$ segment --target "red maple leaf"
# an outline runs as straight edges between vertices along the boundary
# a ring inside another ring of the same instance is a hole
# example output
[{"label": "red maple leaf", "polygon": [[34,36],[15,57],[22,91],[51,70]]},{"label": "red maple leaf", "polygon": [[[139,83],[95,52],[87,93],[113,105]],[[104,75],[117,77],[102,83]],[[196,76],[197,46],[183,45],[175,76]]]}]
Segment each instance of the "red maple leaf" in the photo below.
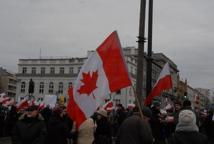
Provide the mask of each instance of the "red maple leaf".
[{"label": "red maple leaf", "polygon": [[89,97],[90,95],[93,91],[93,90],[97,88],[96,84],[98,76],[98,71],[93,72],[91,77],[90,72],[90,71],[87,73],[82,73],[83,77],[83,79],[81,81],[85,84],[83,85],[82,85],[78,91],[80,94],[87,94]]}]

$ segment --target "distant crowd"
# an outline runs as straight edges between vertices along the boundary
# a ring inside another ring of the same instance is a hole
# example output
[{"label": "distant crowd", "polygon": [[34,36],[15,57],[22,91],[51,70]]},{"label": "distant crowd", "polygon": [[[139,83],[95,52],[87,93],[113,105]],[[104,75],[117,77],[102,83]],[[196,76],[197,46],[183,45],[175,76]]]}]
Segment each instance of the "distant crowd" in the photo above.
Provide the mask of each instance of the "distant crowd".
[{"label": "distant crowd", "polygon": [[65,106],[57,105],[53,108],[47,106],[41,110],[38,105],[33,105],[25,109],[19,110],[13,105],[8,107],[5,107],[0,104],[0,137],[11,137],[12,144],[194,144],[214,144],[214,118],[212,109],[206,109],[194,111],[191,107],[191,103],[188,99],[182,102],[178,101],[175,101],[172,106],[168,107],[163,110],[161,108],[161,103],[158,101],[154,101],[151,106],[140,109],[138,107],[128,108],[124,108],[122,104],[117,104],[115,108],[108,111],[102,108],[99,109],[77,129],[75,123],[67,114]]}]

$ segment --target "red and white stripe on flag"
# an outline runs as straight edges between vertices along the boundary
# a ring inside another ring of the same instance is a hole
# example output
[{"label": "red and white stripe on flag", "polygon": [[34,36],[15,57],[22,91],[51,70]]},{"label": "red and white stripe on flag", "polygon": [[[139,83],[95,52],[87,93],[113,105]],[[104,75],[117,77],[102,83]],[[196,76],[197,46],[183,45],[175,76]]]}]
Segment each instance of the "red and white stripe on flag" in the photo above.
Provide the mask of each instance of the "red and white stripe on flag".
[{"label": "red and white stripe on flag", "polygon": [[104,109],[108,111],[110,111],[114,109],[113,102],[114,101],[110,100],[109,101],[105,103],[102,107]]},{"label": "red and white stripe on flag", "polygon": [[[77,127],[87,118],[91,116],[96,110],[100,104],[99,101],[109,95],[109,93],[114,92],[120,89],[131,85],[131,83],[123,55],[119,39],[116,31],[111,33],[109,37],[96,49],[96,51],[91,54],[88,59],[82,67],[80,71],[77,79],[73,89],[73,104],[76,104],[76,109],[77,117],[81,117],[81,121],[77,122]],[[72,111],[75,112],[75,110]]]},{"label": "red and white stripe on flag", "polygon": [[16,107],[17,107],[17,111],[24,109],[27,109],[29,106],[28,98],[25,98],[23,99],[18,103]]},{"label": "red and white stripe on flag", "polygon": [[161,72],[156,83],[153,88],[151,92],[144,102],[145,105],[150,105],[154,97],[159,96],[160,96],[163,90],[168,90],[172,88],[172,80],[170,72],[169,64],[167,63],[166,63]]}]

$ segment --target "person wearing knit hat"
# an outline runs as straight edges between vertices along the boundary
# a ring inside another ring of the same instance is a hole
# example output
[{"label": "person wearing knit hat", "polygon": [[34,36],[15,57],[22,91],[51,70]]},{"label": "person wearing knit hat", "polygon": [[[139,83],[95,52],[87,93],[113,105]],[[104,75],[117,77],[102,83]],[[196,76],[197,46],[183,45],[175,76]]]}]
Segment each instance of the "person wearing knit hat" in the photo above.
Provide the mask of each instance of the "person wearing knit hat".
[{"label": "person wearing knit hat", "polygon": [[95,122],[97,126],[95,131],[94,134],[94,139],[95,137],[93,144],[110,144],[111,142],[111,127],[109,122],[108,119],[107,111],[101,108],[100,109],[96,111],[96,115]]},{"label": "person wearing knit hat", "polygon": [[149,123],[149,122],[152,117],[152,113],[151,109],[147,107],[143,107],[142,109],[143,117],[144,120]]},{"label": "person wearing knit hat", "polygon": [[176,131],[184,131],[182,130],[189,131],[199,131],[198,126],[196,124],[196,117],[194,113],[190,110],[184,110],[179,113],[178,123],[176,127]]},{"label": "person wearing knit hat", "polygon": [[96,113],[102,116],[107,117],[108,117],[107,112],[107,111],[101,108],[99,110],[98,109]]},{"label": "person wearing knit hat", "polygon": [[193,111],[189,110],[182,110],[179,114],[178,123],[176,127],[175,133],[172,136],[169,140],[169,144],[194,144],[207,144],[208,142],[207,137],[199,132],[199,130],[196,124],[196,117]]}]

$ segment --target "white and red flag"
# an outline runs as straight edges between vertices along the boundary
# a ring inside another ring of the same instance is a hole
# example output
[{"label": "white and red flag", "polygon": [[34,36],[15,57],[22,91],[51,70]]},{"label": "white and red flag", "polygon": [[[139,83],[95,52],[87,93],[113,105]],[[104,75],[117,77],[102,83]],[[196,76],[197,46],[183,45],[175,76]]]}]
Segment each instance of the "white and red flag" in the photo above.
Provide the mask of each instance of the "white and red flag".
[{"label": "white and red flag", "polygon": [[25,99],[19,100],[21,101],[17,103],[16,108],[17,106],[17,111],[21,110],[26,109],[30,106],[28,99],[28,97],[23,98]]},{"label": "white and red flag", "polygon": [[0,99],[0,103],[3,104],[8,103],[6,102],[10,101],[10,98],[6,96]]},{"label": "white and red flag", "polygon": [[80,71],[77,79],[73,89],[73,94],[70,90],[70,99],[69,103],[73,103],[74,105],[68,104],[68,113],[76,123],[78,128],[82,123],[84,121],[89,117],[95,112],[99,105],[98,100],[103,99],[111,93],[120,90],[120,89],[131,85],[131,83],[123,55],[119,39],[116,31],[111,33],[109,37],[96,49],[96,51],[91,54],[88,59],[82,67]]},{"label": "white and red flag", "polygon": [[0,95],[0,99],[8,95],[5,94],[7,93],[1,93]]},{"label": "white and red flag", "polygon": [[107,101],[102,107],[104,110],[108,111],[112,111],[114,108],[113,101],[111,100]]},{"label": "white and red flag", "polygon": [[15,104],[15,100],[12,98],[10,99],[4,103],[3,104],[4,107],[7,107],[12,105]]},{"label": "white and red flag", "polygon": [[144,102],[145,105],[150,105],[154,97],[160,96],[163,90],[168,90],[172,88],[172,80],[170,72],[169,64],[167,63],[166,63],[161,72],[158,79],[151,92]]}]

